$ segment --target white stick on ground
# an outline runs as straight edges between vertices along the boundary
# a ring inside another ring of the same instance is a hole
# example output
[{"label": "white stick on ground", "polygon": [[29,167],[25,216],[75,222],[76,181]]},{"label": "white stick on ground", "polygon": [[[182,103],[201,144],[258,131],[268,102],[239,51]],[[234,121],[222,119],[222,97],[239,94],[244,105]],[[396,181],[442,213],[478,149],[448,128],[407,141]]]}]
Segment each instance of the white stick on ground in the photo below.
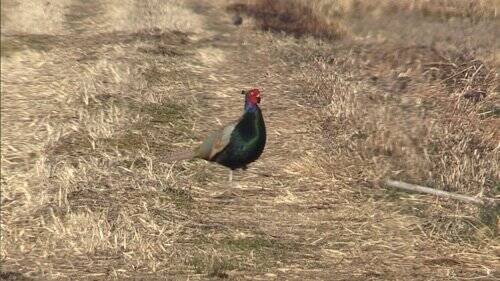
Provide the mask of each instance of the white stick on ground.
[{"label": "white stick on ground", "polygon": [[483,198],[474,197],[453,193],[435,189],[423,186],[411,184],[399,181],[390,180],[386,180],[385,184],[391,187],[402,189],[407,191],[411,191],[430,194],[437,196],[455,199],[463,202],[489,206],[495,206],[496,204],[495,200],[491,198],[487,198],[483,197]]}]

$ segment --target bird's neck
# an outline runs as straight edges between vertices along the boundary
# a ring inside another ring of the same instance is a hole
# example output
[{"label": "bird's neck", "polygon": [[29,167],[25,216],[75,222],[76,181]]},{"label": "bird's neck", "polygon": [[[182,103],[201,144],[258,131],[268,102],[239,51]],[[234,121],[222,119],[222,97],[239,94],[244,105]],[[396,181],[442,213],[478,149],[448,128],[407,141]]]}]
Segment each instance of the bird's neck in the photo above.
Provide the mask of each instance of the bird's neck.
[{"label": "bird's neck", "polygon": [[258,109],[258,105],[256,103],[248,102],[250,101],[245,101],[244,110],[246,112],[254,112]]}]

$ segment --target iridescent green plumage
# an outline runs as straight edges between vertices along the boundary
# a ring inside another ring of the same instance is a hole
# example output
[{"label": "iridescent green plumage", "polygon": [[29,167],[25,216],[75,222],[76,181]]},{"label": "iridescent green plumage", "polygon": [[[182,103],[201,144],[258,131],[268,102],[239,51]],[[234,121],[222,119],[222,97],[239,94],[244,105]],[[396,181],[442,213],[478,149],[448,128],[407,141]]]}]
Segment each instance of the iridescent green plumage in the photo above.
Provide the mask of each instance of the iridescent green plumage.
[{"label": "iridescent green plumage", "polygon": [[224,139],[230,131],[229,141],[226,146],[212,157],[213,158],[207,160],[213,161],[232,169],[246,168],[246,165],[258,159],[262,153],[265,146],[266,136],[265,124],[260,109],[258,108],[253,112],[246,112],[236,124],[231,124],[224,129],[222,135]]}]

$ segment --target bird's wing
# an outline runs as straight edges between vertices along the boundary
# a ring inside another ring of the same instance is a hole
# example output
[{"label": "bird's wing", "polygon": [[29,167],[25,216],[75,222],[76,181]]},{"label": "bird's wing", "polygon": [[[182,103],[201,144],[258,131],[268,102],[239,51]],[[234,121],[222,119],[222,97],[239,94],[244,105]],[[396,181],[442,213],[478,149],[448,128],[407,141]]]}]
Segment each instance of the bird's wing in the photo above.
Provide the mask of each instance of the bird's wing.
[{"label": "bird's wing", "polygon": [[218,153],[222,151],[230,142],[231,135],[236,126],[238,121],[233,122],[214,132],[209,135],[198,148],[197,151],[196,156],[203,159],[210,160]]}]

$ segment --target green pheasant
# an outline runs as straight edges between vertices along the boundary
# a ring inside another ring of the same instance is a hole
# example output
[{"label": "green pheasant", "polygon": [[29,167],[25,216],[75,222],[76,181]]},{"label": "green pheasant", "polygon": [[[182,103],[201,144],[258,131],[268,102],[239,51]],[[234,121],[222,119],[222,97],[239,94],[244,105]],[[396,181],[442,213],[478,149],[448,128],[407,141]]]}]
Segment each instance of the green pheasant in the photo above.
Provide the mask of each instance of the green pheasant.
[{"label": "green pheasant", "polygon": [[170,156],[168,161],[188,160],[186,159],[200,158],[211,162],[215,162],[230,169],[229,180],[231,183],[233,170],[240,169],[246,169],[248,164],[253,162],[260,157],[264,149],[266,141],[266,128],[262,113],[259,104],[261,100],[261,95],[259,89],[252,89],[241,93],[245,95],[243,115],[236,121],[230,123],[209,135],[194,151],[177,153]]}]

